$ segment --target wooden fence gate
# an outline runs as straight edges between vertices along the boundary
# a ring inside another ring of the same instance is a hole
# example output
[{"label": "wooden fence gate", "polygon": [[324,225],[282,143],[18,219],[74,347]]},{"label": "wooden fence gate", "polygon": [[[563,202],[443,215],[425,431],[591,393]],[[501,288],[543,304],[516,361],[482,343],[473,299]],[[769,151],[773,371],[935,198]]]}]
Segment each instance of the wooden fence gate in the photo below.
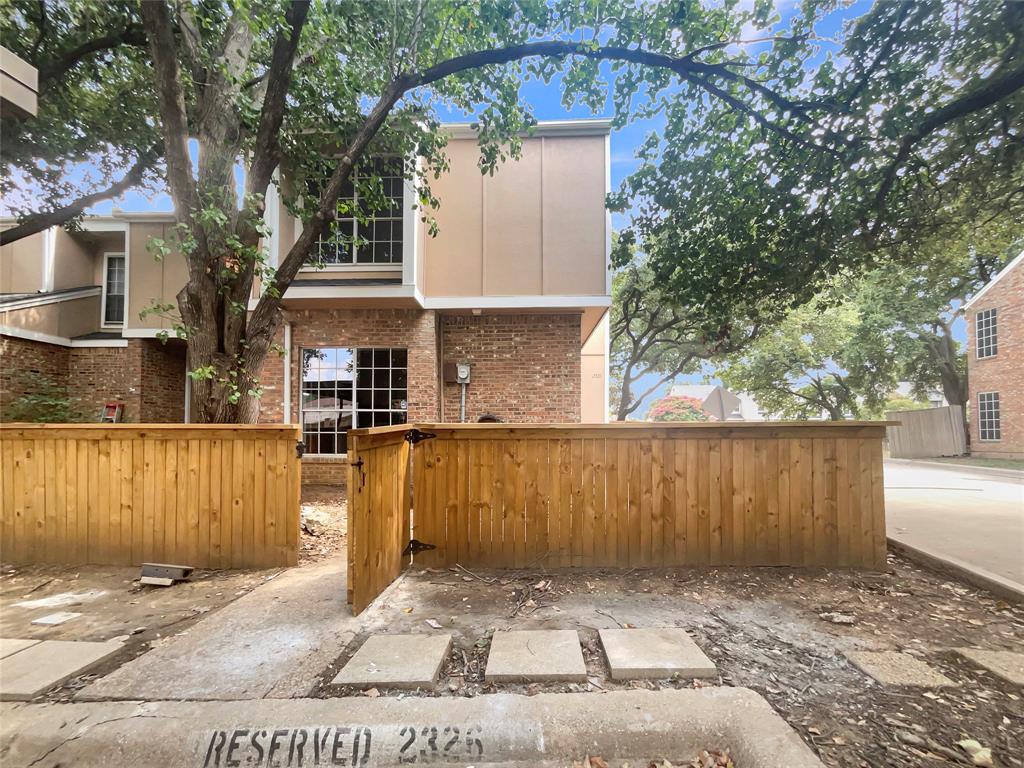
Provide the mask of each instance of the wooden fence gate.
[{"label": "wooden fence gate", "polygon": [[350,431],[349,600],[357,614],[398,576],[408,559],[403,553],[411,539],[431,546],[415,556],[418,564],[446,567],[457,563],[487,568],[571,567],[784,566],[884,568],[886,555],[882,453],[886,422],[745,423],[569,425],[429,424]]}]

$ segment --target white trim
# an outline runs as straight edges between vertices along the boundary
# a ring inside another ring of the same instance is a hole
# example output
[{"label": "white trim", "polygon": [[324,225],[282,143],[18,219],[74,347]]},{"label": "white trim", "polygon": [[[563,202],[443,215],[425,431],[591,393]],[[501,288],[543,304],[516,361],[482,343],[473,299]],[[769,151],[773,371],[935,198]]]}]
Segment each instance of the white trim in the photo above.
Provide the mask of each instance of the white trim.
[{"label": "white trim", "polygon": [[378,272],[403,272],[403,264],[386,263],[386,264],[359,263],[357,264],[326,264],[321,267],[317,267],[303,266],[299,273],[311,273],[315,274],[329,272],[351,273]]},{"label": "white trim", "polygon": [[68,347],[71,347],[71,340],[67,338],[10,326],[0,325],[0,335],[4,335],[34,341]]},{"label": "white trim", "polygon": [[188,424],[191,423],[191,377],[187,374],[189,373],[187,363],[186,364],[184,388],[184,423]]},{"label": "white trim", "polygon": [[[527,130],[520,132],[519,136],[532,137],[559,135],[582,136],[607,134],[611,131],[612,123],[611,118],[585,118],[578,119],[539,121]],[[455,139],[476,138],[477,132],[470,123],[445,123],[440,126],[442,132]]]},{"label": "white trim", "polygon": [[128,340],[123,339],[72,339],[69,345],[73,348],[124,348],[128,346]]},{"label": "white trim", "polygon": [[535,295],[531,296],[468,296],[426,297],[421,304],[427,309],[501,309],[505,308],[526,309],[606,307],[611,307],[611,296],[587,295],[570,296],[566,295]]},{"label": "white trim", "polygon": [[127,235],[129,225],[126,221],[114,220],[109,220],[105,218],[97,219],[92,219],[88,217],[84,217],[80,225],[84,231],[97,232],[122,232]]},{"label": "white trim", "polygon": [[[282,300],[297,299],[332,299],[355,298],[415,298],[414,286],[408,285],[394,284],[390,285],[336,286],[331,285],[319,286],[290,286],[285,292]],[[251,298],[249,302],[250,311],[254,310],[257,303],[256,299]]]},{"label": "white trim", "polygon": [[0,304],[0,312],[4,312],[29,308],[83,298],[100,294],[103,289],[99,286],[90,286],[85,288],[55,294],[51,293],[33,295],[27,298]]},{"label": "white trim", "polygon": [[[611,295],[612,291],[611,253],[612,249],[612,230],[611,213],[604,203],[605,249],[605,289],[607,294]],[[605,137],[605,202],[611,191],[610,134]]]},{"label": "white trim", "polygon": [[[126,324],[128,308],[128,297],[127,293],[128,283],[128,256],[126,252],[111,251],[102,253],[102,271],[100,317],[100,327],[107,329],[123,329]],[[124,291],[122,295],[124,302],[122,313],[122,319],[120,323],[106,321],[106,309],[108,294],[108,262],[111,257],[121,257],[124,263],[123,287]]]},{"label": "white trim", "polygon": [[604,326],[605,343],[604,354],[604,400],[603,423],[608,423],[610,418],[610,346],[611,342],[610,335],[610,311],[607,311],[601,321]]},{"label": "white trim", "polygon": [[56,235],[56,230],[53,226],[44,231],[44,261],[43,290],[51,293],[54,289],[55,265]]},{"label": "white trim", "polygon": [[124,328],[121,335],[125,338],[159,338],[163,334],[167,334],[169,339],[177,338],[172,330],[159,328]]},{"label": "white trim", "polygon": [[986,285],[973,297],[963,305],[964,311],[968,309],[978,300],[982,297],[998,282],[1005,276],[1024,261],[1024,249],[1023,251],[1008,264]]},{"label": "white trim", "polygon": [[120,209],[114,208],[110,219],[114,221],[131,222],[159,222],[172,223],[177,222],[177,215],[173,212],[159,212],[155,211],[135,212],[124,211]]},{"label": "white trim", "polygon": [[280,260],[280,197],[275,180],[279,180],[279,169],[275,169],[273,179],[269,185],[265,199],[265,209],[264,218],[271,233],[265,246],[268,252],[266,257],[269,265],[275,268],[279,266]]},{"label": "white trim", "polygon": [[400,268],[402,272],[403,284],[412,286],[415,282],[418,238],[417,233],[417,224],[418,220],[417,211],[414,206],[418,197],[415,184],[419,177],[414,175],[413,179],[403,179],[403,188],[402,255],[403,259],[401,265],[393,265]]},{"label": "white trim", "polygon": [[291,369],[292,325],[290,321],[286,321],[284,325],[284,347],[285,351],[284,364],[283,389],[283,423],[287,424],[291,423]]}]

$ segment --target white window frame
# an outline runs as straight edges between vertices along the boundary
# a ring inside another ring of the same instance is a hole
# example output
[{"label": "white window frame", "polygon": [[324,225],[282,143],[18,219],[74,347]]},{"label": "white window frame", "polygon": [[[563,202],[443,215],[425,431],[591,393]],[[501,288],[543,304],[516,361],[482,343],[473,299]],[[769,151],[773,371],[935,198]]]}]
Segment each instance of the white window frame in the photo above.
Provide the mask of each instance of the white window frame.
[{"label": "white window frame", "polygon": [[[983,442],[1001,442],[1001,406],[999,392],[997,391],[978,392],[978,426],[979,440]],[[989,429],[995,432],[996,437],[984,437],[986,424],[985,413],[982,403],[983,396],[994,396],[994,417],[987,420]]]},{"label": "white window frame", "polygon": [[[352,390],[353,396],[351,412],[352,416],[352,429],[362,428],[359,422],[359,415],[379,411],[387,411],[394,412],[400,409],[390,408],[382,409],[378,408],[360,409],[358,405],[358,377],[359,371],[358,356],[360,351],[393,350],[406,350],[406,389],[405,407],[406,422],[408,422],[409,376],[409,347],[395,346],[353,346],[326,344],[317,346],[299,347],[298,357],[299,363],[299,382],[298,413],[300,429],[305,440],[305,426],[304,415],[306,411],[303,401],[304,381],[302,377],[301,364],[304,352],[308,349],[342,349],[350,351],[352,356]],[[317,458],[345,458],[348,453],[316,453],[309,451],[306,455]],[[376,391],[376,387],[371,386],[371,391]],[[388,370],[395,370],[389,366]],[[389,385],[388,392],[392,391]]]},{"label": "white window frame", "polygon": [[[415,234],[415,229],[408,226],[409,218],[406,214],[415,199],[415,191],[403,175],[402,180],[402,191],[399,216],[380,216],[374,215],[373,219],[387,220],[400,225],[402,237],[401,250],[402,258],[400,262],[383,263],[365,262],[358,262],[358,246],[352,245],[356,250],[353,255],[353,264],[334,264],[326,263],[320,267],[310,264],[304,264],[302,269],[313,270],[320,272],[402,272],[409,257],[410,240]],[[359,235],[359,219],[354,215],[343,219],[353,221],[353,241],[357,240]],[[358,192],[353,179],[353,201],[358,205]],[[296,241],[302,226],[301,221],[298,221],[299,226],[295,227]]]},{"label": "white window frame", "polygon": [[[101,328],[116,329],[121,329],[125,328],[128,311],[128,260],[126,252],[103,252],[103,258],[101,296],[101,308],[100,324]],[[120,323],[108,322],[106,313],[108,292],[108,262],[111,257],[120,257],[124,263],[124,290],[122,294],[124,301],[122,321]]]},{"label": "white window frame", "polygon": [[998,355],[998,312],[996,307],[978,311],[975,316],[975,329],[976,359],[987,359]]}]

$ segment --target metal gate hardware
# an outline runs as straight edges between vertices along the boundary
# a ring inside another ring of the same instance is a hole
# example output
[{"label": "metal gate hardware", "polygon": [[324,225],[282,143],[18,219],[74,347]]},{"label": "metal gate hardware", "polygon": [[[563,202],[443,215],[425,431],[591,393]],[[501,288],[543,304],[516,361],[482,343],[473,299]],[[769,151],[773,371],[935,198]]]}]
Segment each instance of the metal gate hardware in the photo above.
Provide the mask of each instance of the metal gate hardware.
[{"label": "metal gate hardware", "polygon": [[350,462],[350,467],[356,468],[359,472],[360,482],[360,488],[361,490],[365,483],[365,474],[362,469],[365,464],[361,456],[358,461]]},{"label": "metal gate hardware", "polygon": [[418,541],[417,539],[412,539],[405,548],[402,553],[404,555],[414,555],[424,551],[437,549],[435,545]]},{"label": "metal gate hardware", "polygon": [[297,441],[295,446],[297,458],[303,458],[306,447],[304,441]]},{"label": "metal gate hardware", "polygon": [[405,433],[405,440],[414,446],[419,442],[432,438],[436,438],[436,434],[422,431],[413,427]]}]

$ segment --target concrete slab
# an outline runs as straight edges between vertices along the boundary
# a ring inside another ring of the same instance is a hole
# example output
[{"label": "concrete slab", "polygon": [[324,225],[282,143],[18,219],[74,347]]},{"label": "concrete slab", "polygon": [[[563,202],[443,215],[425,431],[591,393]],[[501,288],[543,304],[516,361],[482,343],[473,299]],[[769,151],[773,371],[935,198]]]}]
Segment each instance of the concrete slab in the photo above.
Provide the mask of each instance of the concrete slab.
[{"label": "concrete slab", "polygon": [[39,643],[39,640],[22,639],[0,638],[0,659],[5,658],[16,653]]},{"label": "concrete slab", "polygon": [[718,673],[714,664],[688,635],[683,628],[600,629],[599,634],[609,666],[612,679],[617,680],[670,678],[674,675],[685,678],[697,678],[716,677]]},{"label": "concrete slab", "polygon": [[968,659],[1007,681],[1019,686],[1024,686],[1024,653],[1020,653],[1008,651],[997,651],[968,648],[958,648],[958,652]]},{"label": "concrete slab", "polygon": [[499,682],[535,682],[563,680],[581,682],[586,680],[586,668],[577,633],[573,630],[536,630],[532,631],[509,631],[495,632],[492,638],[485,674],[485,680]]},{"label": "concrete slab", "polygon": [[862,671],[884,685],[926,687],[931,688],[959,686],[956,682],[935,670],[924,662],[910,655],[893,651],[872,652],[864,651],[846,653],[847,658]]},{"label": "concrete slab", "polygon": [[0,661],[0,700],[29,700],[71,677],[82,673],[123,648],[123,643],[111,641],[104,642],[60,641],[53,640],[40,642]]},{"label": "concrete slab", "polygon": [[332,683],[365,687],[390,687],[407,689],[432,688],[436,683],[439,672],[451,646],[452,634],[371,635],[334,679]]},{"label": "concrete slab", "polygon": [[195,702],[102,702],[41,705],[0,705],[0,744],[4,744],[4,768],[62,765],[83,768],[193,766],[261,765],[302,766],[331,764],[364,765],[387,768],[411,761],[483,766],[564,766],[598,753],[611,764],[645,765],[654,757],[665,755],[694,756],[711,745],[727,745],[736,764],[745,768],[821,768],[821,762],[761,696],[746,688],[711,687],[702,689],[535,695],[494,694],[475,697],[399,697]]},{"label": "concrete slab", "polygon": [[267,697],[293,698],[307,695],[327,666],[337,658],[353,636],[352,632],[358,624],[345,603],[345,559],[337,559],[288,570],[217,612],[210,613],[190,629],[136,659],[78,693],[79,699],[236,699]]}]

